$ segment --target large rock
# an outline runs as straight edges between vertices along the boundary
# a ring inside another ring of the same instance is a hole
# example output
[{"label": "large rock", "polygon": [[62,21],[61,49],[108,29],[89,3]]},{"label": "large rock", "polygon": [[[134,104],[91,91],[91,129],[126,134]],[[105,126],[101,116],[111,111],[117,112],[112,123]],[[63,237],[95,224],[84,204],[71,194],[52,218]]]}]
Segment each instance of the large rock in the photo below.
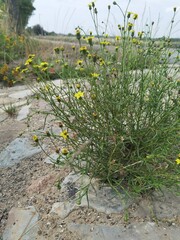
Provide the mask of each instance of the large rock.
[{"label": "large rock", "polygon": [[[54,203],[51,211],[59,215],[62,219],[68,216],[71,212],[79,207],[89,207],[94,209],[99,212],[103,212],[107,214],[115,213],[119,213],[130,205],[131,201],[122,191],[116,192],[110,187],[101,185],[97,180],[90,180],[88,176],[83,176],[79,174],[71,173],[64,179],[61,185],[61,194],[64,198],[64,200],[60,202]],[[87,199],[86,190],[88,194],[88,198]]]},{"label": "large rock", "polygon": [[119,239],[126,240],[179,240],[180,232],[180,228],[175,227],[173,226],[166,228],[162,227],[158,227],[155,223],[151,222],[146,222],[148,223],[139,223],[127,226],[128,227],[120,226],[116,226],[118,227],[112,226],[99,225],[81,224],[69,223],[67,227],[68,227],[69,231],[74,232],[72,233],[76,232],[79,235],[80,239],[93,240],[121,240]]},{"label": "large rock", "polygon": [[0,168],[5,168],[10,167],[17,163],[26,158],[32,157],[32,156],[41,152],[42,151],[40,147],[34,146],[31,144],[28,138],[17,138],[9,144],[0,154]]},{"label": "large rock", "polygon": [[143,198],[138,202],[138,206],[135,211],[132,212],[132,214],[135,218],[138,217],[142,217],[148,219],[152,219],[154,218],[161,221],[171,223],[178,222],[180,225],[180,198],[179,194],[178,189],[174,188],[169,189],[162,186],[161,190],[155,191],[151,194],[151,197]]},{"label": "large rock", "polygon": [[35,209],[35,208],[31,206],[25,209],[17,208],[12,208],[9,213],[7,224],[7,225],[3,234],[3,240],[37,240],[38,232],[38,214]]}]

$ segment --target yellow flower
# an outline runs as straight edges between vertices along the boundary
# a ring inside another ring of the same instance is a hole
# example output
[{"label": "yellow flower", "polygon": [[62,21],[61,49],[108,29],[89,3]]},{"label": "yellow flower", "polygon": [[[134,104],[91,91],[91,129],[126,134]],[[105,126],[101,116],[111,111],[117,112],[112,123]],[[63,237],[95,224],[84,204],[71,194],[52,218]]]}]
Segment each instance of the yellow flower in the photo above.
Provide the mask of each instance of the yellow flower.
[{"label": "yellow flower", "polygon": [[30,59],[26,60],[25,65],[30,65],[32,62],[32,58],[28,58]]},{"label": "yellow flower", "polygon": [[18,72],[20,71],[20,67],[19,66],[15,68],[15,71]]},{"label": "yellow flower", "polygon": [[138,37],[141,39],[143,35],[143,32],[138,32]]},{"label": "yellow flower", "polygon": [[89,10],[93,9],[92,8],[92,3],[89,3],[88,6]]},{"label": "yellow flower", "polygon": [[105,61],[101,58],[99,59],[100,65],[100,66],[104,66],[105,65]]},{"label": "yellow flower", "polygon": [[60,48],[59,47],[55,47],[57,48],[54,48],[54,52],[57,54],[61,53],[60,52]]},{"label": "yellow flower", "polygon": [[64,63],[63,67],[66,68],[68,67],[68,63]]},{"label": "yellow flower", "polygon": [[140,41],[138,39],[134,38],[133,37],[132,42],[133,44],[140,45]]},{"label": "yellow flower", "polygon": [[45,91],[49,91],[50,89],[50,85],[48,84],[46,84],[44,88]]},{"label": "yellow flower", "polygon": [[40,66],[41,68],[45,68],[48,67],[48,63],[46,62],[41,62]]},{"label": "yellow flower", "polygon": [[33,59],[35,56],[35,54],[30,54],[28,57],[28,59]]},{"label": "yellow flower", "polygon": [[34,135],[33,138],[34,141],[37,142],[38,142],[38,138],[37,135]]},{"label": "yellow flower", "polygon": [[44,67],[46,68],[42,68],[41,71],[46,72],[48,68],[49,67]]},{"label": "yellow flower", "polygon": [[75,93],[74,95],[77,99],[81,99],[84,95],[84,92],[78,91],[80,92]]},{"label": "yellow flower", "polygon": [[101,45],[104,47],[110,45],[110,42],[105,40],[106,41],[101,41],[100,44]]},{"label": "yellow flower", "polygon": [[59,103],[61,99],[60,96],[56,96],[56,99]]},{"label": "yellow flower", "polygon": [[180,164],[180,158],[178,158],[175,160],[178,165]]},{"label": "yellow flower", "polygon": [[76,37],[79,41],[81,38],[81,32],[79,28],[77,28],[76,31]]},{"label": "yellow flower", "polygon": [[79,89],[81,86],[78,82],[76,85],[76,89],[77,87]]},{"label": "yellow flower", "polygon": [[89,36],[86,38],[87,44],[88,42],[91,47],[93,44],[93,42],[94,36]]},{"label": "yellow flower", "polygon": [[82,66],[83,64],[83,60],[77,60],[77,63],[75,63],[79,66]]},{"label": "yellow flower", "polygon": [[87,55],[89,53],[86,46],[82,46],[81,48],[80,46],[80,53],[85,54],[83,55]]},{"label": "yellow flower", "polygon": [[60,135],[65,141],[69,136],[68,132],[66,131],[68,130],[65,130],[61,132]]},{"label": "yellow flower", "polygon": [[128,12],[127,17],[128,18],[130,18],[132,13],[133,12]]},{"label": "yellow flower", "polygon": [[76,30],[76,34],[80,34],[80,29],[78,27]]},{"label": "yellow flower", "polygon": [[133,19],[136,20],[138,18],[138,14],[134,13],[133,15]]},{"label": "yellow flower", "polygon": [[22,69],[21,73],[25,73],[28,72],[28,68],[23,68],[25,69]]},{"label": "yellow flower", "polygon": [[128,31],[132,30],[132,28],[134,25],[130,22],[128,22]]},{"label": "yellow flower", "polygon": [[117,42],[118,41],[120,40],[120,36],[116,36],[115,38]]},{"label": "yellow flower", "polygon": [[91,76],[95,79],[96,79],[101,75],[97,73],[96,73],[92,73]]},{"label": "yellow flower", "polygon": [[62,147],[61,152],[63,155],[67,155],[69,151],[68,150],[67,148],[63,148]]}]

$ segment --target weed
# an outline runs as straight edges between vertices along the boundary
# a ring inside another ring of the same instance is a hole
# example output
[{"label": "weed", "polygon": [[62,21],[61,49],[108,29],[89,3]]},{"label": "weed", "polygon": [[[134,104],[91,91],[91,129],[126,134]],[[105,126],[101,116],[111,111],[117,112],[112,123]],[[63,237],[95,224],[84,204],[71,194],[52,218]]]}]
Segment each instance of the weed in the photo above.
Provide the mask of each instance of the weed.
[{"label": "weed", "polygon": [[5,112],[11,117],[15,117],[17,114],[17,107],[11,103],[7,105],[4,104],[2,108],[4,111]]},{"label": "weed", "polygon": [[[123,12],[120,6],[114,2],[123,14],[124,20],[121,25],[117,25],[120,34],[110,41],[107,35],[99,33],[98,24],[98,12],[94,2],[88,6],[95,26],[96,33],[87,35],[80,28],[76,28],[76,37],[80,48],[73,50],[78,59],[73,63],[67,60],[64,47],[55,48],[56,62],[57,66],[53,65],[54,70],[61,76],[66,76],[62,85],[58,86],[44,80],[50,77],[49,72],[52,63],[41,61],[37,64],[31,57],[27,59],[26,64],[30,72],[34,71],[37,75],[39,87],[35,90],[40,97],[50,104],[51,110],[45,114],[54,116],[54,121],[61,122],[59,134],[51,133],[38,136],[38,144],[41,144],[41,139],[47,137],[53,142],[57,149],[62,148],[59,154],[65,155],[66,162],[73,169],[92,178],[98,178],[101,182],[109,184],[114,190],[123,189],[129,193],[139,195],[161,187],[163,185],[167,186],[178,185],[179,179],[179,167],[171,156],[175,157],[178,153],[176,147],[179,141],[179,109],[178,90],[179,82],[176,78],[178,71],[173,65],[169,68],[169,59],[171,55],[169,35],[157,44],[151,36],[153,23],[150,30],[136,32],[135,27],[138,15],[127,11]],[[171,23],[173,25],[176,14],[175,10]],[[108,12],[112,8],[108,7]],[[178,63],[178,57],[175,62]]]}]

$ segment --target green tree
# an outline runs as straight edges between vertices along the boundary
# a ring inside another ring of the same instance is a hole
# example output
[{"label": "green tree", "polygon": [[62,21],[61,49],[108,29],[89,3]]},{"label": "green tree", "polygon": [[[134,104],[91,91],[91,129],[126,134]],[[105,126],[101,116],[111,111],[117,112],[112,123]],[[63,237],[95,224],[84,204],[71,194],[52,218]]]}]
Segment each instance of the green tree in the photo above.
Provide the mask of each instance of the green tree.
[{"label": "green tree", "polygon": [[21,34],[25,28],[28,23],[28,21],[30,17],[35,9],[33,5],[34,0],[5,0],[6,5],[8,14],[8,19],[10,30],[18,34]]}]

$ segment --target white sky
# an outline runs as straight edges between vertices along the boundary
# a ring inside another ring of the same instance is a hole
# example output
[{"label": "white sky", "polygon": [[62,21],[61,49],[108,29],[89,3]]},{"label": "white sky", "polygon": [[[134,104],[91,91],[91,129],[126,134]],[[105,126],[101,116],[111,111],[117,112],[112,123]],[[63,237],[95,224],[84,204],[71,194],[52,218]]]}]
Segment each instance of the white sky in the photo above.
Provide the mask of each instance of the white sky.
[{"label": "white sky", "polygon": [[[40,24],[45,30],[50,31],[54,31],[57,33],[74,33],[74,29],[78,26],[82,27],[85,31],[87,33],[92,30],[94,34],[93,22],[88,8],[88,4],[92,0],[35,0],[33,5],[36,9],[33,15],[29,21],[29,26]],[[156,37],[162,36],[167,34],[170,21],[173,14],[173,8],[176,7],[178,9],[175,21],[175,26],[172,32],[172,37],[180,37],[180,0],[131,0],[129,11],[135,12],[139,14],[139,18],[137,24],[138,31],[142,30],[142,26],[153,21],[155,22],[154,32]],[[111,4],[111,13],[109,21],[108,33],[112,35],[118,34],[117,25],[122,23],[122,16],[120,12],[117,7],[112,4],[113,0],[95,0],[98,11],[99,19],[99,24],[103,21],[106,22],[107,14],[107,6]],[[125,9],[129,0],[115,0],[123,9]],[[102,32],[104,31],[102,23],[101,26]]]}]

